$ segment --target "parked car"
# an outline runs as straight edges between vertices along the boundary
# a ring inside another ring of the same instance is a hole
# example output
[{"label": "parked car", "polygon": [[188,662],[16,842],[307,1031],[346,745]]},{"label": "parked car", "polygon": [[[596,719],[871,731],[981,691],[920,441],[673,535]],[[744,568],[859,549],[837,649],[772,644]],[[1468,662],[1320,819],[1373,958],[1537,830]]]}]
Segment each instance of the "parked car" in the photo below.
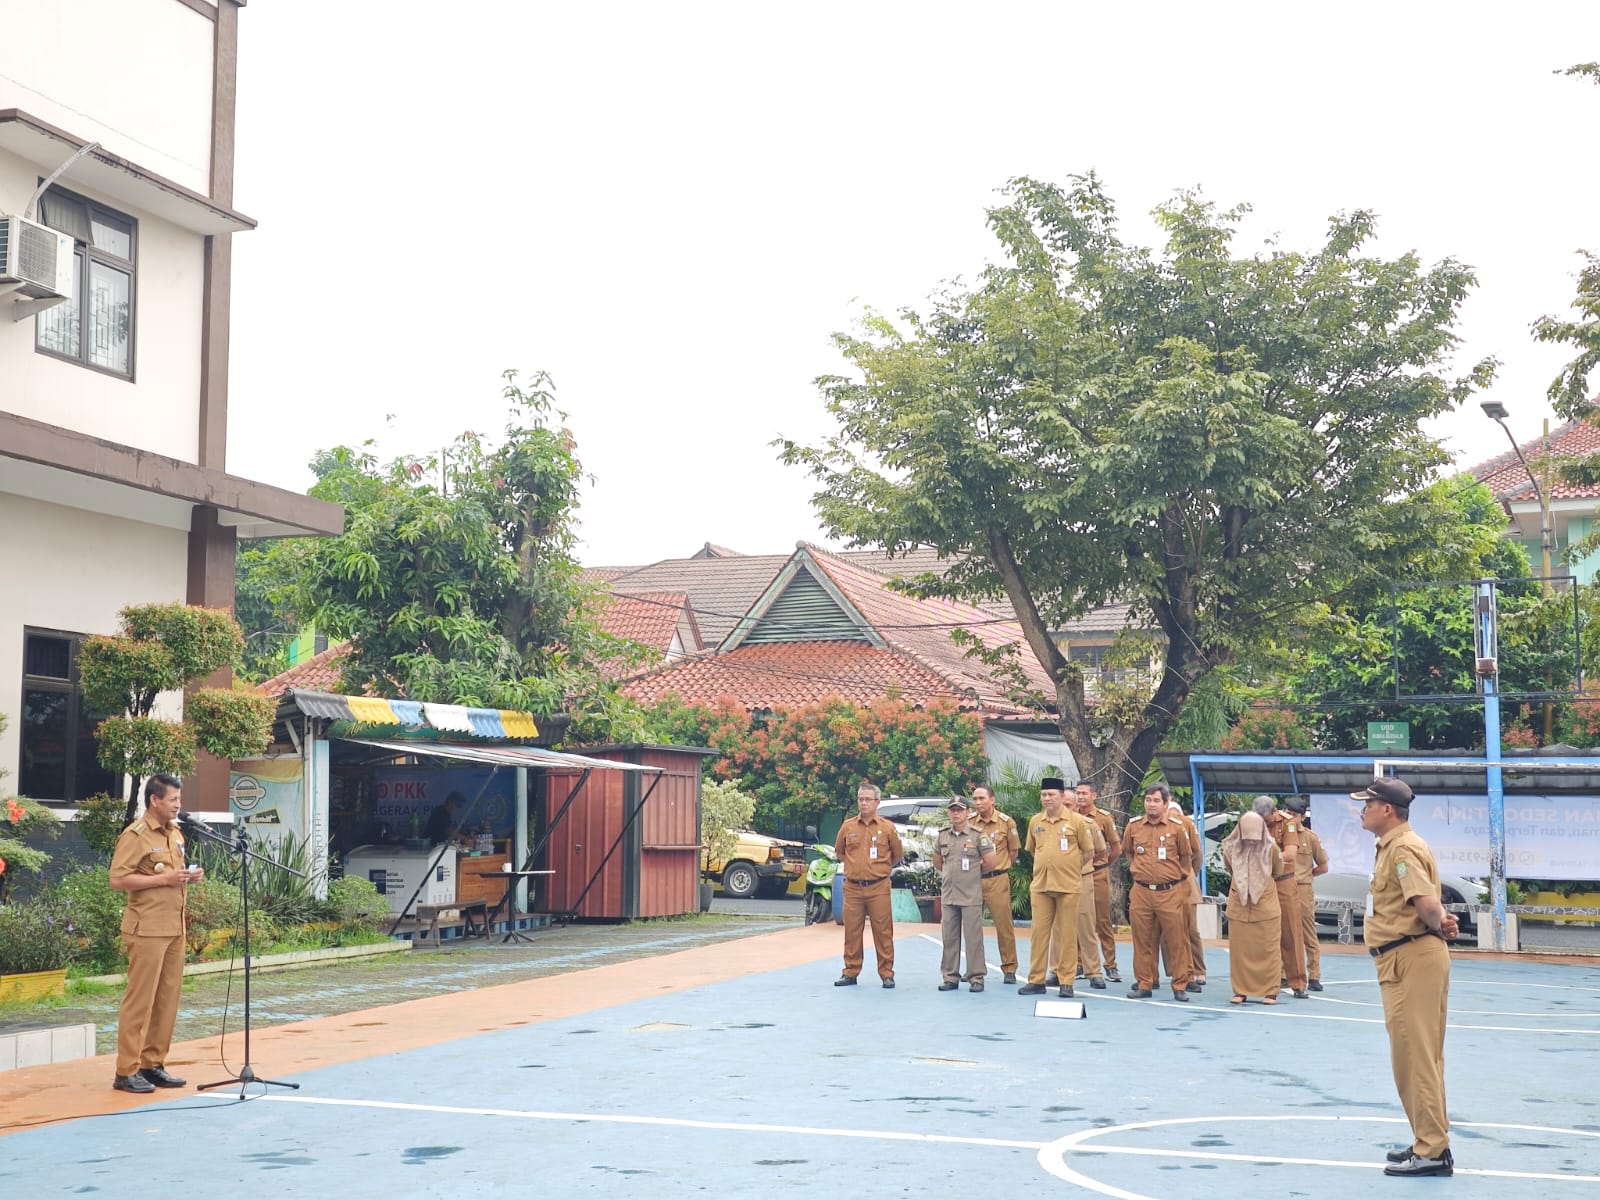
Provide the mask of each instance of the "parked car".
[{"label": "parked car", "polygon": [[[1316,903],[1315,918],[1319,925],[1338,927],[1341,901],[1353,904],[1351,911],[1353,926],[1358,930],[1362,927],[1370,881],[1369,874],[1329,872],[1313,880]],[[1488,902],[1488,889],[1481,881],[1443,874],[1440,878],[1443,903],[1448,904],[1481,904]],[[1457,913],[1463,937],[1475,936],[1476,914],[1469,911]]]},{"label": "parked car", "polygon": [[720,883],[725,894],[731,898],[746,899],[761,893],[772,897],[785,894],[790,884],[802,876],[805,868],[805,846],[802,842],[779,839],[748,830],[729,831],[737,837],[736,845],[724,860],[714,861],[708,848],[702,854],[702,872],[704,877]]},{"label": "parked car", "polygon": [[878,815],[894,825],[901,839],[908,864],[932,859],[938,828],[947,822],[947,818],[939,819],[946,812],[950,797],[888,797],[879,802]]}]

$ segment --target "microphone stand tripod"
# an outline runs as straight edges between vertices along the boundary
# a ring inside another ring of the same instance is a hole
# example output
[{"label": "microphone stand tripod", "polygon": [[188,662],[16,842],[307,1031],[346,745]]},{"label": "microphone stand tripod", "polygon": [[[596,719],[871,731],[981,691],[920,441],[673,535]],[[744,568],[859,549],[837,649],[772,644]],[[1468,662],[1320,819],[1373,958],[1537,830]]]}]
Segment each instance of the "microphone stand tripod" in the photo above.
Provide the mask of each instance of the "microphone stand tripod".
[{"label": "microphone stand tripod", "polygon": [[249,860],[255,858],[304,879],[307,875],[250,848],[247,829],[242,823],[237,829],[235,839],[230,839],[211,830],[199,821],[182,822],[184,830],[198,833],[204,838],[238,855],[242,904],[242,923],[244,950],[244,973],[243,1060],[239,1074],[223,1080],[200,1085],[195,1089],[199,1092],[238,1083],[242,1099],[249,1084],[255,1083],[298,1090],[301,1084],[265,1079],[257,1076],[251,1066],[251,976],[249,882]]}]

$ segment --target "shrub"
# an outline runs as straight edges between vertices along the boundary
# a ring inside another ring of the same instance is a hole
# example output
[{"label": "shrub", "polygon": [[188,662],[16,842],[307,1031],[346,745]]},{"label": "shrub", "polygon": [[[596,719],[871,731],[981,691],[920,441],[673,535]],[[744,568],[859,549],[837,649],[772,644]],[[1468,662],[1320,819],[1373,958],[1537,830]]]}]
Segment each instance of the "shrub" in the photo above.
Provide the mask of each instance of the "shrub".
[{"label": "shrub", "polygon": [[348,876],[333,882],[329,888],[327,905],[331,918],[342,925],[368,927],[375,927],[383,923],[389,915],[387,901],[368,879]]},{"label": "shrub", "polygon": [[[65,876],[57,886],[57,893],[70,903],[73,923],[82,939],[77,960],[106,971],[118,970],[123,954],[120,928],[126,901],[125,893],[112,890],[109,884],[109,871],[107,866],[77,871]],[[121,801],[113,801],[120,815]]]},{"label": "shrub", "polygon": [[25,904],[11,904],[0,908],[0,974],[22,974],[65,968],[73,958],[79,941],[72,917],[72,904],[50,890],[40,892]]},{"label": "shrub", "polygon": [[23,838],[29,836],[53,839],[60,834],[60,822],[51,811],[35,801],[24,797],[6,797],[0,800],[0,903],[7,897],[8,873],[23,872],[38,875],[50,861],[50,855],[34,846],[24,845]]},{"label": "shrub", "polygon": [[96,852],[109,858],[121,833],[126,826],[124,821],[125,807],[123,800],[103,792],[87,798],[78,805],[78,826],[87,845]]},{"label": "shrub", "polygon": [[701,840],[712,862],[724,860],[733,850],[738,838],[733,831],[748,828],[755,806],[755,798],[742,790],[734,783],[705,779],[701,785]]}]

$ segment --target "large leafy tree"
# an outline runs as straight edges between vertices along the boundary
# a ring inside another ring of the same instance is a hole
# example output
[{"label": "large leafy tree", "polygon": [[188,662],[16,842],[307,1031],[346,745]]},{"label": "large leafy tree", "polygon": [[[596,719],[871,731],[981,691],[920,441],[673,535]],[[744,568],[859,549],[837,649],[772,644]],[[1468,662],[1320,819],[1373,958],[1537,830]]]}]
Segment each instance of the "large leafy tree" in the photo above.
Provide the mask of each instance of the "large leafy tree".
[{"label": "large leafy tree", "polygon": [[319,477],[311,494],[346,505],[346,533],[336,538],[287,540],[251,559],[252,589],[264,592],[283,625],[311,624],[350,645],[342,680],[345,690],[429,701],[572,714],[575,739],[628,737],[640,728],[638,710],[618,693],[599,665],[642,662],[644,648],[606,633],[594,617],[603,596],[583,579],[573,551],[582,468],[542,372],[523,388],[509,371],[504,393],[511,411],[503,438],[493,442],[474,433],[462,434],[443,455],[380,464],[369,450],[340,447],[320,453],[312,464]]},{"label": "large leafy tree", "polygon": [[[869,314],[860,333],[835,336],[854,373],[819,380],[839,431],[819,447],[781,442],[784,460],[806,467],[822,485],[815,504],[834,535],[894,551],[925,544],[958,561],[946,576],[912,581],[923,594],[1008,597],[1030,648],[1055,683],[1049,703],[1080,769],[1116,794],[1136,790],[1154,751],[1205,677],[1280,636],[1312,605],[1374,589],[1434,537],[1435,504],[1425,484],[1444,456],[1419,423],[1457,405],[1492,369],[1484,363],[1465,379],[1446,378],[1440,366],[1456,344],[1456,313],[1474,278],[1453,260],[1426,267],[1411,253],[1387,260],[1364,252],[1375,222],[1366,211],[1333,218],[1323,243],[1309,253],[1274,247],[1243,255],[1232,244],[1243,209],[1222,210],[1192,193],[1155,210],[1166,239],[1158,250],[1123,242],[1112,202],[1092,175],[1061,185],[1016,179],[988,220],[1003,253],[970,290],[953,286],[932,298],[925,313]],[[1127,600],[1154,635],[1159,666],[1141,702],[1100,712],[1049,631],[1097,606]]]}]

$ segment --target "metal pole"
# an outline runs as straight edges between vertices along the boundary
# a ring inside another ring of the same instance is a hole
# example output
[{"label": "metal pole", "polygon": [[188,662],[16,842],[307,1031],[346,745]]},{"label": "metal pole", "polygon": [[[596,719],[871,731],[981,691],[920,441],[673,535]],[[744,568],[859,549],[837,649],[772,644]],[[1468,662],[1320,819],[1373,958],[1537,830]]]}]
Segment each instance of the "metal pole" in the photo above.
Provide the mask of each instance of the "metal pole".
[{"label": "metal pole", "polygon": [[1498,764],[1501,754],[1500,700],[1497,683],[1497,624],[1494,582],[1479,581],[1476,607],[1477,667],[1484,700],[1486,776],[1490,840],[1490,874],[1493,917],[1493,948],[1499,952],[1505,949],[1506,891],[1505,816],[1502,768]]},{"label": "metal pole", "polygon": [[[1543,581],[1543,593],[1548,599],[1552,589],[1552,559],[1553,537],[1548,474],[1549,458],[1549,421],[1547,417],[1543,424],[1543,459],[1541,465],[1544,476],[1544,487],[1536,489],[1541,507],[1541,556]],[[1543,744],[1550,745],[1553,740],[1553,701],[1546,699],[1543,705]],[[1547,673],[1547,691],[1551,690],[1552,682]]]}]

